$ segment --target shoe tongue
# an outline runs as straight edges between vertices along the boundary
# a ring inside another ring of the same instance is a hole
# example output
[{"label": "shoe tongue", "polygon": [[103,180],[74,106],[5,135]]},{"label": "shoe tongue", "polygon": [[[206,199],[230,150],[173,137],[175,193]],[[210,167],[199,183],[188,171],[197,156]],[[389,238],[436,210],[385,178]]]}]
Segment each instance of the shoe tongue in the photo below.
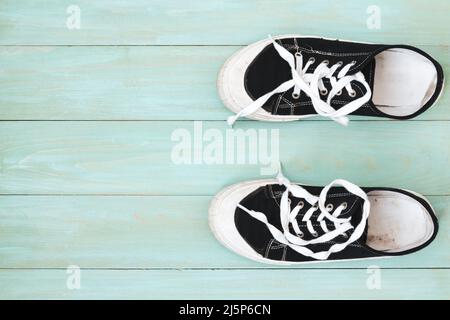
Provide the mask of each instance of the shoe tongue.
[{"label": "shoe tongue", "polygon": [[[327,201],[335,202],[336,206],[343,202],[347,202],[347,209],[343,211],[339,217],[344,218],[350,218],[350,223],[355,229],[361,222],[362,217],[363,213],[363,207],[364,201],[359,197],[355,195],[346,193],[340,193],[338,197],[334,197],[331,193],[327,198]],[[367,238],[367,223],[364,231],[360,238],[356,241],[361,243],[365,243]],[[351,230],[354,231],[354,229]]]},{"label": "shoe tongue", "polygon": [[371,59],[368,63],[364,65],[364,67],[360,70],[364,76],[365,79],[369,85],[370,88],[372,93],[373,93],[374,78],[375,74],[376,63],[375,59]]},{"label": "shoe tongue", "polygon": [[[354,196],[357,198],[355,204],[350,222],[355,229],[361,222],[363,213],[363,206],[364,202],[363,199],[359,198],[360,197]],[[367,239],[368,222],[367,224],[367,218],[366,219],[365,223],[366,223],[364,231],[360,237],[356,242],[365,243]]]},{"label": "shoe tongue", "polygon": [[[332,65],[338,62],[342,62],[343,67],[344,66],[353,62],[354,64],[345,75],[352,75],[361,72],[363,75],[370,88],[373,93],[375,69],[376,65],[375,64],[374,54],[367,54],[367,55],[355,56],[347,56],[327,57],[330,65]],[[363,84],[357,81],[351,81],[352,87],[356,91],[356,96],[351,97],[345,88],[340,95],[335,95],[332,99],[331,103],[334,108],[337,109],[350,102],[362,97],[367,92]],[[310,102],[310,97],[302,93],[299,100],[303,104]],[[327,78],[323,78],[324,84],[329,92],[331,89],[331,85]],[[291,103],[295,103],[299,101],[289,98],[291,95],[287,95],[283,98],[291,101]],[[310,54],[305,53],[306,58],[314,56]],[[327,95],[320,98],[326,102]],[[372,104],[372,100],[371,97],[368,103]],[[338,68],[336,75],[340,70]]]},{"label": "shoe tongue", "polygon": [[358,242],[362,244],[366,244],[368,235],[368,222],[366,222],[366,225],[364,231],[361,236],[357,241]]},{"label": "shoe tongue", "polygon": [[[372,93],[373,93],[374,81],[375,70],[376,64],[375,60],[373,56],[365,56],[365,58],[359,58],[359,60],[353,60],[349,62],[356,61],[355,67],[350,68],[346,75],[352,75],[361,72],[363,75],[365,80],[368,84]],[[357,81],[353,81],[351,84],[357,95],[355,97],[351,97],[343,90],[345,94],[338,96],[333,97],[332,101],[337,100],[348,102],[350,102],[363,96],[367,92],[363,84]],[[372,96],[368,102],[371,103],[372,100]]]},{"label": "shoe tongue", "polygon": [[[332,187],[329,191],[326,198],[326,204],[332,204],[334,208],[336,208],[345,202],[347,203],[347,209],[343,210],[339,217],[342,218],[350,218],[350,222],[354,228],[361,222],[363,211],[363,199],[349,192],[342,187]],[[285,186],[275,184],[269,186],[269,194],[277,201],[278,205],[282,195],[286,189]],[[323,187],[307,186],[301,186],[314,195],[319,196],[319,195]],[[367,239],[367,232],[368,228],[366,223],[365,231],[356,242],[365,243]],[[297,203],[303,199],[292,198],[291,203],[292,210]],[[301,221],[301,216],[298,216],[298,222],[303,225],[306,224]],[[320,233],[322,233],[321,229],[319,228]],[[307,210],[308,206],[304,209]]]}]

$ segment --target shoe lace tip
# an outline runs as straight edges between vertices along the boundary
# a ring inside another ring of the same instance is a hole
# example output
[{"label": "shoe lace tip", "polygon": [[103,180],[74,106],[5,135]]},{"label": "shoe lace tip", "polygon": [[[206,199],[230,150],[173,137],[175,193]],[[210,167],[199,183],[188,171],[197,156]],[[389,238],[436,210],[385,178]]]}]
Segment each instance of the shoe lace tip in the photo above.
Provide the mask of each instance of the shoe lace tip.
[{"label": "shoe lace tip", "polygon": [[340,123],[340,124],[344,126],[348,126],[349,122],[349,121],[348,117],[341,117],[336,120]]},{"label": "shoe lace tip", "polygon": [[237,119],[236,116],[231,116],[227,118],[227,124],[232,128]]}]

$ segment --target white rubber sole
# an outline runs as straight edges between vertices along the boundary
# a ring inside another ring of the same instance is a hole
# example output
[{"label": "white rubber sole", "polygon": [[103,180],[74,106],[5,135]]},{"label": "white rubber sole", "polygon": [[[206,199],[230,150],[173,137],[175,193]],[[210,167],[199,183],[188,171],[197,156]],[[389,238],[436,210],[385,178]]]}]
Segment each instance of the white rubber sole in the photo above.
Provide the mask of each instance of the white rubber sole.
[{"label": "white rubber sole", "polygon": [[[217,240],[224,246],[230,250],[246,258],[262,263],[274,265],[295,265],[326,262],[339,262],[374,259],[389,258],[393,256],[388,256],[350,259],[340,260],[322,260],[302,262],[282,261],[278,261],[266,258],[259,254],[242,238],[235,225],[234,219],[237,206],[245,197],[262,186],[269,184],[275,184],[279,182],[275,179],[263,179],[243,182],[232,185],[225,188],[216,195],[211,202],[209,209],[209,226]],[[428,200],[420,194],[408,190],[404,190],[415,195],[424,200],[431,206]],[[426,242],[429,238],[422,241]],[[432,231],[429,237],[433,235]]]},{"label": "white rubber sole", "polygon": [[[249,45],[234,53],[223,65],[219,72],[217,83],[217,87],[219,95],[225,106],[234,113],[238,113],[246,106],[252,103],[253,99],[249,97],[245,89],[244,78],[245,73],[249,65],[264,48],[272,42],[268,38]],[[310,118],[318,115],[291,116],[279,115],[274,115],[261,108],[251,115],[246,116],[246,118],[263,121],[279,122],[296,121],[301,119]],[[337,40],[332,38],[326,38],[314,36],[304,36],[293,34],[275,36],[274,39],[297,38],[320,38],[328,40]],[[438,101],[444,89],[444,84],[440,93],[434,104]],[[346,40],[341,41],[356,43],[354,41]],[[369,44],[371,43],[358,41],[358,43],[364,43]]]},{"label": "white rubber sole", "polygon": [[265,180],[257,180],[238,183],[227,187],[218,193],[211,202],[209,209],[209,225],[214,235],[220,243],[229,249],[245,257],[259,262],[284,265],[288,263],[281,261],[273,261],[263,257],[253,250],[239,233],[235,226],[234,219],[234,214],[239,202],[248,195],[263,185],[277,182],[273,179],[267,179]]}]

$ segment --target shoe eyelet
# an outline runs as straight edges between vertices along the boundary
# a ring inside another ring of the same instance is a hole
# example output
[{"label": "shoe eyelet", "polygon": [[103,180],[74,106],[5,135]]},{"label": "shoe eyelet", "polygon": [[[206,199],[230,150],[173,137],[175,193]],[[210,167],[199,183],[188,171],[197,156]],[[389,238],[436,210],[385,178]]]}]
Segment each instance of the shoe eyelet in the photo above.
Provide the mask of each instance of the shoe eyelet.
[{"label": "shoe eyelet", "polygon": [[315,239],[316,238],[318,237],[318,233],[317,232],[313,232],[312,235]]},{"label": "shoe eyelet", "polygon": [[304,203],[305,202],[301,201],[296,205],[301,209],[304,207]]},{"label": "shoe eyelet", "polygon": [[303,238],[304,237],[304,233],[300,232],[302,233],[297,233],[297,235],[299,238]]},{"label": "shoe eyelet", "polygon": [[342,90],[340,90],[335,94],[338,96],[340,96],[342,94]]},{"label": "shoe eyelet", "polygon": [[351,97],[355,97],[356,96],[356,92],[357,91],[353,90],[349,92],[349,96]]},{"label": "shoe eyelet", "polygon": [[352,66],[356,65],[357,61],[355,60],[354,59],[351,63]]},{"label": "shoe eyelet", "polygon": [[324,60],[323,59],[322,64],[328,65],[329,64],[329,60]]},{"label": "shoe eyelet", "polygon": [[334,207],[333,204],[330,203],[326,205],[326,209],[329,213],[330,212],[332,211]]},{"label": "shoe eyelet", "polygon": [[292,98],[297,99],[300,97],[300,94],[296,93],[292,93]]},{"label": "shoe eyelet", "polygon": [[314,57],[310,57],[308,61],[309,62],[313,63],[311,64],[315,63],[315,58]]},{"label": "shoe eyelet", "polygon": [[324,90],[320,90],[320,93],[323,97],[324,96],[328,94],[328,90],[326,89],[322,89]]},{"label": "shoe eyelet", "polygon": [[337,64],[339,68],[340,67],[344,64],[343,63],[342,61],[338,61],[336,64]]},{"label": "shoe eyelet", "polygon": [[301,52],[296,52],[295,55],[297,57],[301,57],[302,56]]},{"label": "shoe eyelet", "polygon": [[348,202],[343,202],[341,205],[344,210],[347,209],[348,204],[346,203]]}]

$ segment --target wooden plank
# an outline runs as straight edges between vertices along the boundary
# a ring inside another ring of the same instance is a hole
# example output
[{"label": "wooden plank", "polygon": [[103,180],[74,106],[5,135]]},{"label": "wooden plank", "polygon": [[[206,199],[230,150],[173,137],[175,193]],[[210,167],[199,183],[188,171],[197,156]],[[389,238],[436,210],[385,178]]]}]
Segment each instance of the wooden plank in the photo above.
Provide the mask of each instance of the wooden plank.
[{"label": "wooden plank", "polygon": [[[216,86],[217,74],[224,60],[240,47],[55,47],[38,46],[40,47],[0,47],[0,119],[5,120],[224,120],[232,113],[224,107],[218,96]],[[450,120],[450,95],[444,94],[438,104],[416,119],[435,120]],[[423,49],[431,54],[442,63],[446,73],[450,71],[449,46],[424,46]],[[353,121],[368,119],[375,120],[380,118],[352,117]]]},{"label": "wooden plank", "polygon": [[[129,194],[162,195],[213,195],[226,185],[245,180],[261,178],[262,168],[269,168],[270,150],[274,160],[278,152],[285,167],[286,175],[293,180],[308,184],[324,185],[337,178],[344,178],[362,186],[389,186],[411,189],[426,195],[450,195],[450,173],[447,169],[450,156],[450,146],[448,142],[450,127],[447,122],[434,121],[414,122],[403,121],[371,122],[353,122],[347,128],[331,122],[282,123],[283,130],[276,131],[281,125],[256,122],[239,122],[235,129],[229,129],[224,122],[154,122],[44,122],[14,122],[5,121],[0,123],[1,147],[0,193],[7,194]],[[239,144],[237,136],[246,143]],[[279,140],[279,153],[276,149]]]},{"label": "wooden plank", "polygon": [[[1,196],[0,201],[0,268],[66,268],[70,265],[76,265],[85,268],[267,268],[267,265],[257,263],[241,257],[222,246],[214,237],[208,227],[207,214],[211,197],[199,196],[172,196],[156,197],[130,196],[126,197],[116,196]],[[449,268],[448,236],[450,229],[450,197],[434,196],[429,198],[439,218],[440,228],[437,238],[430,246],[416,253],[397,258],[316,264],[289,267],[308,268],[366,268],[371,265],[376,265],[382,268]]]},{"label": "wooden plank", "polygon": [[157,120],[216,119],[225,120],[231,113],[223,106],[218,97],[215,83],[218,70],[228,55],[238,49],[234,47],[66,47],[20,47],[8,48],[2,47],[0,51],[1,60],[0,87],[0,118],[13,120],[22,119],[48,119],[67,120],[78,119]]},{"label": "wooden plank", "polygon": [[[373,1],[366,0],[357,2],[340,0],[314,1],[264,1],[256,0],[246,1],[232,0],[228,1],[212,0],[207,3],[201,0],[182,2],[177,0],[159,1],[138,0],[134,1],[98,1],[80,0],[76,1],[44,0],[23,1],[5,0],[0,3],[0,44],[9,45],[61,44],[65,45],[120,44],[151,45],[196,44],[201,45],[246,44],[272,34],[300,33],[307,35],[316,35],[364,41],[422,44],[450,44],[450,32],[447,26],[448,22],[449,2],[445,0],[434,1],[432,6],[425,0],[411,2],[407,0],[396,1],[378,0],[376,4],[380,12],[380,29],[369,28],[367,22],[373,21],[377,14],[372,8]],[[77,9],[80,14],[79,30],[73,19],[77,17]],[[69,6],[78,5],[75,11]]]},{"label": "wooden plank", "polygon": [[[376,42],[416,44],[435,56],[449,70],[450,29],[446,28],[450,3],[444,0],[435,1],[431,7],[428,1],[377,1],[381,12],[381,30],[372,30],[366,27],[368,0],[353,3],[346,1],[204,1],[196,0],[184,3],[177,1],[76,1],[81,10],[81,30],[69,30],[66,25],[67,9],[72,1],[4,1],[0,2],[0,120],[159,120],[134,122],[122,121],[54,122],[0,121],[0,210],[0,299],[54,298],[77,299],[107,298],[200,299],[274,299],[351,299],[450,299],[449,258],[447,247],[450,224],[449,121],[449,95],[445,93],[437,106],[413,122],[368,121],[358,118],[346,129],[328,121],[281,124],[242,122],[235,127],[258,133],[280,128],[280,153],[287,175],[294,180],[322,185],[339,176],[361,185],[380,185],[408,188],[428,195],[440,218],[440,232],[434,243],[419,253],[393,259],[312,265],[301,268],[277,268],[273,270],[240,257],[225,249],[214,238],[207,227],[207,208],[212,195],[228,184],[260,176],[260,164],[206,164],[203,156],[197,164],[175,164],[171,158],[174,144],[172,133],[185,129],[195,141],[193,120],[221,120],[202,123],[204,131],[214,129],[224,139],[227,126],[222,121],[229,113],[218,99],[215,87],[216,75],[223,61],[240,46],[264,38],[267,34],[300,33]],[[70,265],[82,266],[81,290],[68,290],[66,269]],[[381,290],[368,290],[369,266],[381,267]],[[247,158],[252,152],[249,147],[241,146],[235,151]],[[206,149],[208,141],[190,150]],[[253,285],[243,287],[244,280]],[[221,149],[226,155],[231,148]]]},{"label": "wooden plank", "polygon": [[[0,298],[5,299],[169,299],[450,299],[450,270],[381,270],[371,269],[369,270],[288,270],[192,270],[188,271],[162,270],[81,270],[80,290],[68,290],[66,284],[68,275],[65,270],[0,270]],[[380,289],[376,289],[378,284]]]}]

